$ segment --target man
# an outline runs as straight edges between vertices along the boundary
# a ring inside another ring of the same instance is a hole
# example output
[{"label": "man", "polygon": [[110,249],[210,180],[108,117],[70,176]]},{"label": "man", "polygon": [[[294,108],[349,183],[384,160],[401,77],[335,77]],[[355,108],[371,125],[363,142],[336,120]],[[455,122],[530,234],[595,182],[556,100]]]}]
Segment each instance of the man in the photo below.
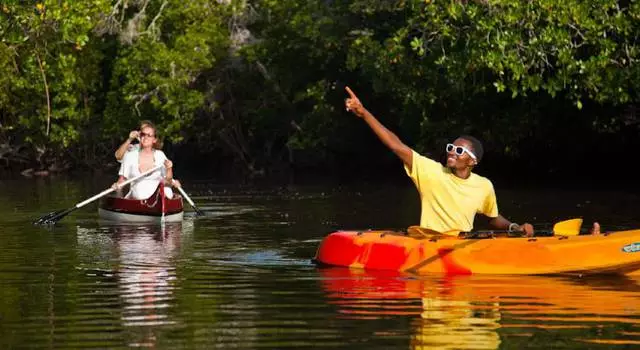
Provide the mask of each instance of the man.
[{"label": "man", "polygon": [[407,146],[392,132],[385,127],[365,108],[352,90],[346,87],[349,97],[345,102],[346,109],[364,120],[383,143],[393,151],[403,162],[407,173],[414,182],[420,194],[422,207],[420,226],[441,233],[457,234],[457,231],[468,232],[472,230],[476,212],[488,216],[493,227],[514,232],[521,232],[529,236],[534,234],[533,225],[526,223],[520,225],[511,222],[499,214],[494,189],[491,181],[472,172],[473,167],[481,160],[483,152],[481,142],[470,136],[462,136],[446,146],[447,156],[446,166],[419,154]]}]

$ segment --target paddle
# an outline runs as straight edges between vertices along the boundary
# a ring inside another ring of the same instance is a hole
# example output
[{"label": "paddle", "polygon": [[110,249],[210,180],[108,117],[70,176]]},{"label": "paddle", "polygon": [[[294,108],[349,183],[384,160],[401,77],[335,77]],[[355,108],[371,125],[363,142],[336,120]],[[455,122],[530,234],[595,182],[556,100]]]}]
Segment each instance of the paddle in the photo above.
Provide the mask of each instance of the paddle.
[{"label": "paddle", "polygon": [[[552,232],[554,235],[565,236],[574,236],[579,235],[583,219],[579,218],[571,219],[558,222],[554,224]],[[460,230],[452,230],[444,232],[440,232],[418,226],[410,226],[407,230],[407,235],[414,238],[427,238],[459,236]],[[476,231],[470,233],[488,233],[493,234],[497,231]]]},{"label": "paddle", "polygon": [[187,194],[182,188],[181,186],[179,187],[177,187],[181,194],[187,201],[195,211],[196,212],[198,216],[203,216],[205,215],[195,204]]},{"label": "paddle", "polygon": [[[34,221],[33,224],[38,225],[50,225],[54,224],[61,219],[70,213],[112,192],[116,191],[116,188],[109,188],[96,195],[85,200],[77,204],[73,207],[66,209],[56,211],[45,215]],[[146,171],[141,174],[118,185],[118,188],[121,188],[126,185],[130,183],[148,175],[162,168],[163,164]]]},{"label": "paddle", "polygon": [[574,236],[579,235],[581,226],[584,220],[580,218],[571,219],[555,223],[553,227],[553,235],[570,236]]},{"label": "paddle", "polygon": [[458,230],[450,230],[442,233],[434,230],[418,226],[411,226],[407,228],[407,235],[414,238],[422,238],[445,237],[456,237],[461,232]]}]

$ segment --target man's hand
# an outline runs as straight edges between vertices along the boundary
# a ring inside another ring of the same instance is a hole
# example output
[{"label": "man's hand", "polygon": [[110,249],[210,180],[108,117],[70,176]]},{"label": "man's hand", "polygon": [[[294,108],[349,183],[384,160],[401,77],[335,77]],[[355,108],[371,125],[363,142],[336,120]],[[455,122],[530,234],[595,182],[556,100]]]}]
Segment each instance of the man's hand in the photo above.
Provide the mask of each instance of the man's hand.
[{"label": "man's hand", "polygon": [[534,230],[533,225],[532,225],[528,223],[524,223],[524,224],[520,226],[520,230],[528,237],[530,237],[534,235]]},{"label": "man's hand", "polygon": [[358,98],[352,90],[347,86],[345,88],[350,97],[345,100],[345,103],[346,111],[350,111],[352,112],[357,116],[361,118],[364,117],[366,110]]}]

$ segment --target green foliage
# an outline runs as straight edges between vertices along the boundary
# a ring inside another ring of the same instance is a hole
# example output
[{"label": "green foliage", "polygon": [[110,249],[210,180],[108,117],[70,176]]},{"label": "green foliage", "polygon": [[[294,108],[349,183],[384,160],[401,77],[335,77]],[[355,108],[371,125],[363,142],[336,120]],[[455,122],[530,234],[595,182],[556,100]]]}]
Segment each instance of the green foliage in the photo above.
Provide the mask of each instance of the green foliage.
[{"label": "green foliage", "polygon": [[344,84],[354,88],[368,108],[418,150],[428,149],[456,133],[474,133],[489,141],[489,146],[517,158],[520,141],[555,137],[554,130],[570,126],[610,133],[637,122],[634,112],[620,116],[620,111],[638,104],[640,3],[609,0],[553,0],[531,1],[503,0],[404,0],[390,1],[368,0],[231,0],[227,1],[129,0],[49,0],[29,4],[15,0],[0,4],[0,143],[27,144],[40,149],[69,150],[67,156],[77,158],[78,151],[111,155],[115,146],[141,119],[150,119],[160,126],[159,132],[171,142],[195,145],[198,149],[230,156],[252,173],[298,160],[293,154],[312,154],[318,162],[329,161],[332,152],[368,152],[359,134],[367,131],[343,110]]},{"label": "green foliage", "polygon": [[586,98],[608,103],[626,103],[638,97],[629,95],[628,74],[635,69],[631,64],[637,60],[637,48],[634,38],[637,34],[637,28],[632,28],[637,4],[623,9],[616,0],[582,1],[531,1],[530,2],[512,1],[471,2],[467,6],[457,2],[447,4],[440,2],[424,6],[408,27],[413,34],[411,39],[416,42],[414,51],[421,57],[426,51],[440,67],[463,78],[476,77],[480,74],[490,73],[490,79],[498,92],[509,91],[513,97],[542,90],[553,96],[564,91],[581,109],[581,100]]},{"label": "green foliage", "polygon": [[87,48],[92,29],[102,13],[108,9],[109,1],[96,0],[91,2],[79,1],[55,1],[51,0],[27,5],[20,1],[5,2],[0,9],[0,35],[2,39],[0,49],[4,54],[0,63],[1,87],[0,108],[3,118],[2,125],[4,134],[8,132],[36,145],[45,146],[51,144],[66,147],[79,139],[79,129],[91,113],[91,107],[85,102],[101,83],[97,71],[100,55]]},{"label": "green foliage", "polygon": [[[499,135],[506,135],[497,140],[497,144],[512,143],[529,136],[531,129],[559,126],[565,121],[550,121],[530,103],[538,100],[545,106],[547,97],[556,98],[558,107],[571,102],[578,112],[587,101],[603,105],[622,106],[638,102],[637,78],[639,6],[637,2],[623,3],[612,0],[576,1],[553,0],[539,1],[495,0],[481,1],[406,1],[384,2],[362,0],[352,2],[351,11],[361,20],[352,24],[347,67],[360,72],[365,80],[369,80],[378,96],[389,96],[393,101],[391,113],[400,115],[407,130],[422,129],[422,145],[427,146],[455,132],[475,132],[492,141]],[[574,124],[589,125],[593,114],[584,114]]]},{"label": "green foliage", "polygon": [[185,2],[176,0],[154,2],[154,6],[139,9],[133,17],[123,20],[127,25],[120,35],[113,64],[113,71],[111,76],[105,122],[106,130],[124,135],[142,119],[150,119],[159,125],[161,133],[173,141],[181,141],[183,137],[181,132],[192,124],[195,112],[203,107],[205,91],[198,86],[198,81],[226,52],[229,42],[229,34],[224,20],[228,10],[225,6],[206,0]]}]

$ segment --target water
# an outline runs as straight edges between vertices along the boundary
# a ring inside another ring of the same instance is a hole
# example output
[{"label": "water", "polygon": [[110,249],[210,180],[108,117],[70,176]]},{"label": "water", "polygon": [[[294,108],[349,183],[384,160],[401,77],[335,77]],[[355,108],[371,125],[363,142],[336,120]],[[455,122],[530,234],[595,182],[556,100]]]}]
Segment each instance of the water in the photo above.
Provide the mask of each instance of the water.
[{"label": "water", "polygon": [[[0,181],[0,277],[0,348],[162,348],[166,349],[221,348],[285,348],[412,349],[631,348],[640,347],[640,276],[585,278],[468,276],[464,277],[420,276],[316,267],[310,262],[322,237],[339,228],[403,228],[415,223],[419,216],[418,197],[408,181],[395,186],[360,185],[343,187],[315,186],[256,189],[184,182],[185,188],[207,216],[196,218],[190,210],[182,224],[135,226],[99,222],[95,204],[76,210],[51,229],[30,225],[34,219],[50,211],[67,208],[102,190],[110,181],[95,178],[79,180],[51,179],[21,179]],[[532,222],[540,230],[550,229],[552,222],[581,215],[587,224],[597,219],[605,229],[640,228],[640,220],[635,213],[640,197],[629,193],[555,190],[504,190],[497,193],[502,214],[515,220]]]}]

